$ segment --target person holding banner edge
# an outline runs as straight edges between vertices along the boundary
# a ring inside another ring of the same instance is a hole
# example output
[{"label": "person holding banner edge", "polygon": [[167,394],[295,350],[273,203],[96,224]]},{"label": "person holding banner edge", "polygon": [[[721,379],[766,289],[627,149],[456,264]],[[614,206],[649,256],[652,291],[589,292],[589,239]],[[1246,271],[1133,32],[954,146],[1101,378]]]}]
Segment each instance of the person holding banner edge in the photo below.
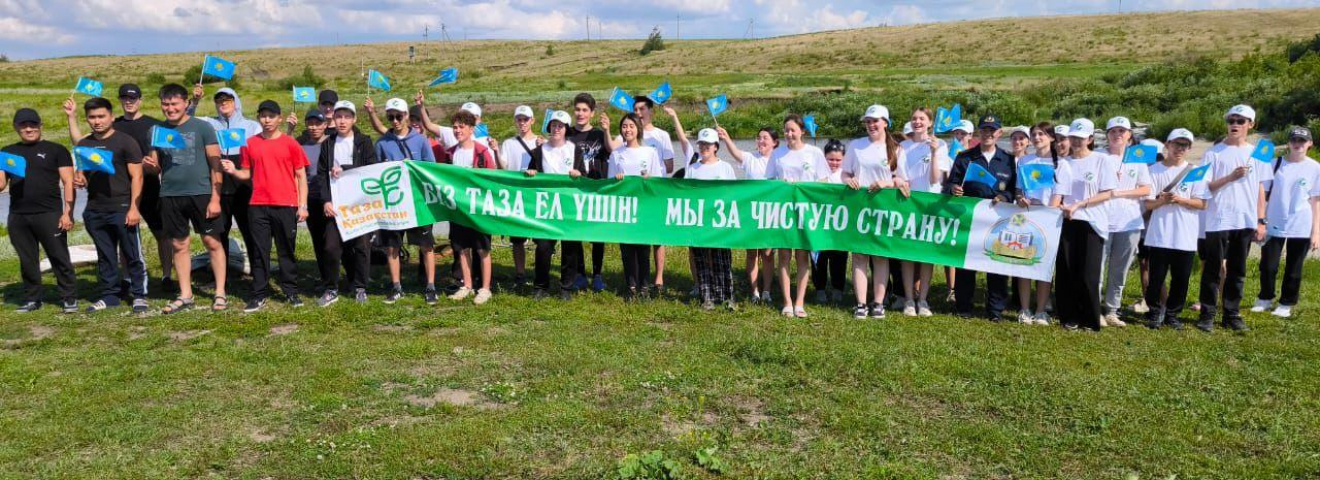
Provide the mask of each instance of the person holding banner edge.
[{"label": "person holding banner edge", "polygon": [[[1021,196],[1028,202],[1029,206],[1059,208],[1062,204],[1066,188],[1073,180],[1069,161],[1060,161],[1060,150],[1063,143],[1055,140],[1055,127],[1049,122],[1040,122],[1029,129],[1030,139],[1036,153],[1027,155],[1018,161]],[[1052,288],[1051,282],[1017,278],[1017,287],[1020,297],[1020,308],[1019,321],[1024,324],[1049,325],[1051,320],[1047,311]],[[1047,171],[1052,170],[1051,186],[1043,186],[1033,189],[1028,189],[1028,185],[1034,185],[1026,176],[1038,166]],[[1031,294],[1033,283],[1035,287],[1035,310],[1033,315],[1030,308]]]},{"label": "person holding banner edge", "polygon": [[[326,307],[336,302],[338,298],[340,265],[342,261],[357,303],[364,304],[368,299],[366,290],[370,266],[370,247],[367,235],[344,241],[335,220],[336,213],[331,192],[331,182],[345,171],[378,163],[375,146],[371,138],[356,129],[356,107],[351,101],[341,100],[333,108],[334,129],[324,141],[317,162],[317,173],[316,198],[321,202],[321,217],[309,216],[309,230],[313,225],[322,226],[319,230],[313,229],[312,235],[323,235],[326,262],[317,264],[320,268],[322,296],[318,300],[318,306]],[[312,209],[319,208],[313,203]]]},{"label": "person holding banner edge", "polygon": [[[995,202],[1013,201],[1017,187],[1017,171],[1016,162],[1010,153],[997,148],[997,143],[1002,134],[1000,119],[994,115],[984,115],[977,124],[978,147],[961,152],[955,160],[943,189],[951,195],[990,199]],[[1008,278],[1003,275],[986,273],[987,285],[986,314],[992,322],[1002,321],[1002,311],[1006,308],[1008,299]],[[959,268],[956,273],[955,314],[968,319],[972,316],[973,297],[977,272]],[[984,178],[970,180],[969,173]]]}]

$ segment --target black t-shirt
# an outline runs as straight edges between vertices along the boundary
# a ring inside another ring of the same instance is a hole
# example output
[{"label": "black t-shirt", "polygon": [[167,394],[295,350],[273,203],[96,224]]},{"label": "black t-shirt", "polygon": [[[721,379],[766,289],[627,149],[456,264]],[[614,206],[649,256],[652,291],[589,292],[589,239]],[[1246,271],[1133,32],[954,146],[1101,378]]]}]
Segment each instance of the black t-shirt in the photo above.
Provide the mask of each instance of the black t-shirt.
[{"label": "black t-shirt", "polygon": [[59,167],[72,167],[73,163],[68,149],[62,145],[43,140],[30,144],[17,143],[3,148],[4,152],[21,156],[26,160],[26,177],[8,175],[10,199],[10,215],[18,214],[23,215],[35,214],[58,213],[63,212],[61,185]]},{"label": "black t-shirt", "polygon": [[127,134],[116,130],[113,134],[104,139],[97,139],[93,136],[88,136],[78,142],[77,146],[98,148],[111,152],[115,171],[113,175],[98,171],[88,171],[83,173],[87,181],[87,210],[99,212],[128,212],[131,199],[131,177],[128,171],[128,163],[140,164],[143,156],[138,142]]},{"label": "black t-shirt", "polygon": [[[118,132],[125,133],[138,141],[140,151],[145,155],[152,152],[151,139],[152,127],[163,124],[159,120],[145,115],[133,120],[128,120],[121,116],[114,121],[113,128]],[[158,171],[156,174],[144,174],[142,196],[146,198],[149,194],[153,198],[159,195],[160,180]]]},{"label": "black t-shirt", "polygon": [[566,139],[575,144],[578,150],[583,153],[583,159],[587,169],[586,175],[590,178],[606,178],[608,171],[608,160],[612,152],[609,140],[602,129],[594,128],[585,131],[579,130],[575,127],[569,127]]}]

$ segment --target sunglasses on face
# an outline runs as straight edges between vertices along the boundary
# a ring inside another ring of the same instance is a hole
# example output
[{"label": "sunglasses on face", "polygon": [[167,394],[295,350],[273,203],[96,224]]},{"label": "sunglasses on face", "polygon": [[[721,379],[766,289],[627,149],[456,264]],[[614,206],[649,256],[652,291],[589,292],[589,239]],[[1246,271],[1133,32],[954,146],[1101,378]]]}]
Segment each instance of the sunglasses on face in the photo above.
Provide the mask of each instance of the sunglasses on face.
[{"label": "sunglasses on face", "polygon": [[1226,120],[1227,125],[1245,125],[1249,121],[1244,118],[1231,118]]},{"label": "sunglasses on face", "polygon": [[390,121],[401,121],[405,119],[407,117],[404,115],[387,115],[387,119]]}]

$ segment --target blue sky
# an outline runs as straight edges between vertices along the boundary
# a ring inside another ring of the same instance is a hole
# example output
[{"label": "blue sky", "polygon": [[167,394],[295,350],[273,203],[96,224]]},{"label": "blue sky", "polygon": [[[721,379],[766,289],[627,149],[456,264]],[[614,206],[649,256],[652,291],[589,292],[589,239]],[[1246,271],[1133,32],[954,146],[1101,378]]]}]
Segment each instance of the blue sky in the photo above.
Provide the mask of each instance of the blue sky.
[{"label": "blue sky", "polygon": [[[917,1],[795,0],[649,0],[645,2],[486,0],[212,0],[0,0],[0,53],[16,59],[95,54],[127,54],[413,40],[420,40],[424,29],[430,27],[433,39],[443,21],[451,39],[585,39],[590,24],[592,38],[641,38],[657,25],[669,39],[676,35],[676,19],[681,17],[681,38],[743,38],[751,20],[755,37],[763,37],[835,29],[990,18],[1047,15],[1113,13],[1120,9],[1118,0],[985,0],[978,2],[942,0]],[[1165,0],[1157,2],[1128,0],[1122,4],[1123,11],[1312,7],[1320,6],[1319,0]]]}]

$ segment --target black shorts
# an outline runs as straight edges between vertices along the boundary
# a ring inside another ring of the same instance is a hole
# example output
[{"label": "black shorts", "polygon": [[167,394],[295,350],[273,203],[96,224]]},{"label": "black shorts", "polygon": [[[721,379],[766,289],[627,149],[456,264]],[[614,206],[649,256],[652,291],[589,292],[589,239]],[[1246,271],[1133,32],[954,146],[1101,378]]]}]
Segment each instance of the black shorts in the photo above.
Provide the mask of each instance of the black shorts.
[{"label": "black shorts", "polygon": [[154,189],[148,189],[148,182],[144,182],[142,191],[139,197],[139,212],[142,218],[153,233],[158,233],[162,231],[164,226],[160,208],[159,186],[158,183]]},{"label": "black shorts", "polygon": [[450,241],[455,251],[462,251],[470,249],[490,251],[491,247],[491,236],[475,229],[452,222],[450,224]]},{"label": "black shorts", "polygon": [[406,233],[407,245],[416,245],[426,249],[433,249],[435,245],[435,240],[431,225],[404,230],[382,230],[377,232],[380,247],[393,248],[402,248],[404,244],[403,241]]},{"label": "black shorts", "polygon": [[206,215],[207,206],[210,201],[211,195],[198,195],[194,196],[170,197],[161,197],[159,208],[162,221],[162,229],[167,238],[174,239],[183,239],[190,237],[190,227],[199,234],[215,236],[221,233],[219,217],[208,219]]}]

